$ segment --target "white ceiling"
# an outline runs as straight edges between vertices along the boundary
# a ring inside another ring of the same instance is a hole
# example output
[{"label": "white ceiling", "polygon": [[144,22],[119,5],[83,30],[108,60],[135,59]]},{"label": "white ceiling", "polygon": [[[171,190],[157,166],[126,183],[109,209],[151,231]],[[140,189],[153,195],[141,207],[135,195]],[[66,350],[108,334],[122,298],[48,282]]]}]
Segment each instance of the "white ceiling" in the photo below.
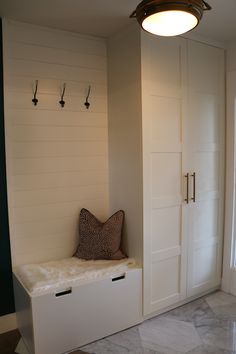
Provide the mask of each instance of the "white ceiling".
[{"label": "white ceiling", "polygon": [[[132,21],[136,19],[129,19],[130,14],[142,0],[66,0],[0,0],[0,17],[7,18],[54,28],[103,37],[108,37],[117,32],[123,27],[128,25]],[[202,20],[198,27],[193,30],[191,34],[199,36],[205,37],[211,40],[222,42],[236,40],[236,0],[208,0],[213,10],[205,12]]]}]

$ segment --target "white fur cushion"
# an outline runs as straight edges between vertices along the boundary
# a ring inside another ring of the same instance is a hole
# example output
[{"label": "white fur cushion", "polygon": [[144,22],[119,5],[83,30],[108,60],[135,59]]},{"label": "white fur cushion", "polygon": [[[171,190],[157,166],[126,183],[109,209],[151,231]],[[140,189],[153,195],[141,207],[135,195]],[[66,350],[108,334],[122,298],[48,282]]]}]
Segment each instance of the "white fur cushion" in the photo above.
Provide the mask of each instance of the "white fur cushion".
[{"label": "white fur cushion", "polygon": [[14,271],[18,278],[22,283],[31,295],[37,295],[50,292],[53,290],[57,290],[62,288],[71,286],[97,279],[115,275],[124,272],[135,265],[135,260],[131,258],[127,258],[120,260],[92,260],[88,261],[72,257],[73,258],[68,258],[57,261],[53,261],[45,263],[24,265],[17,267]]}]

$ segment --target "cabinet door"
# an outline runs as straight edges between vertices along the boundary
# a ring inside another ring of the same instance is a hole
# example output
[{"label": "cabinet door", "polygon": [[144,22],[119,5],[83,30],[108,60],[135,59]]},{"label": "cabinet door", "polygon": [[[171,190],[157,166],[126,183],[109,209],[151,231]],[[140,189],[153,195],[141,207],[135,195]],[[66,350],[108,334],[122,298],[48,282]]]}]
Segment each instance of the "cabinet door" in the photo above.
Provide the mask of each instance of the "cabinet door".
[{"label": "cabinet door", "polygon": [[[224,53],[221,49],[196,42],[188,41],[187,55],[188,89],[187,101],[188,107],[186,120],[187,142],[188,166],[191,173],[195,172],[195,192],[196,200],[189,204],[187,221],[188,237],[188,276],[187,295],[191,296],[208,290],[220,284],[221,278],[222,239],[223,233],[223,178],[224,170],[223,159],[224,153],[223,149],[224,125]],[[194,176],[191,176],[191,198],[194,194]]]},{"label": "cabinet door", "polygon": [[182,189],[183,177],[182,173],[184,161],[183,154],[183,136],[182,132],[183,120],[183,89],[185,80],[183,67],[186,67],[185,58],[185,40],[178,38],[159,38],[143,33],[142,38],[142,97],[143,119],[143,158],[144,212],[144,315],[160,310],[179,301],[186,296],[186,256],[185,237],[182,226],[182,221],[185,205],[183,204]]}]

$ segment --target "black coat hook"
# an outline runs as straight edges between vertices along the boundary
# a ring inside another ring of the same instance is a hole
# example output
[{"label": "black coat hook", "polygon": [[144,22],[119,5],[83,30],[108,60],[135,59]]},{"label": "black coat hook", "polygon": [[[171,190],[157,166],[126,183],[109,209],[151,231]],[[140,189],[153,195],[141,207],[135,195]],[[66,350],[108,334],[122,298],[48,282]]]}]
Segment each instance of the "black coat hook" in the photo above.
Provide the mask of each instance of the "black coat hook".
[{"label": "black coat hook", "polygon": [[62,92],[61,97],[61,101],[60,99],[59,103],[61,106],[63,108],[65,104],[64,97],[66,85],[66,83],[64,83]]},{"label": "black coat hook", "polygon": [[38,86],[38,80],[35,81],[35,86],[34,95],[32,101],[35,106],[37,105],[38,101],[38,99],[36,98]]},{"label": "black coat hook", "polygon": [[88,101],[90,94],[91,88],[90,84],[88,90],[88,91],[85,103],[84,104],[86,107],[86,109],[89,109],[90,105],[90,103]]}]

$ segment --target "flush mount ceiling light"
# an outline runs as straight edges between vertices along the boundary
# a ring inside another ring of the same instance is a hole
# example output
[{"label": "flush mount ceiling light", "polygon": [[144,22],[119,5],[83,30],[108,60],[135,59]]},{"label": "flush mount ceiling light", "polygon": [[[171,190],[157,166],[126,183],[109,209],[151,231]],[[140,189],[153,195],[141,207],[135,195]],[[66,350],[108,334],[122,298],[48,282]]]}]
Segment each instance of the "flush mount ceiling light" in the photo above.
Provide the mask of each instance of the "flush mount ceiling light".
[{"label": "flush mount ceiling light", "polygon": [[189,31],[198,25],[202,17],[205,10],[210,10],[211,6],[203,0],[143,0],[137,7],[135,11],[129,16],[132,18],[136,18],[138,22],[144,30],[153,34],[163,36],[174,36],[182,34]]}]

